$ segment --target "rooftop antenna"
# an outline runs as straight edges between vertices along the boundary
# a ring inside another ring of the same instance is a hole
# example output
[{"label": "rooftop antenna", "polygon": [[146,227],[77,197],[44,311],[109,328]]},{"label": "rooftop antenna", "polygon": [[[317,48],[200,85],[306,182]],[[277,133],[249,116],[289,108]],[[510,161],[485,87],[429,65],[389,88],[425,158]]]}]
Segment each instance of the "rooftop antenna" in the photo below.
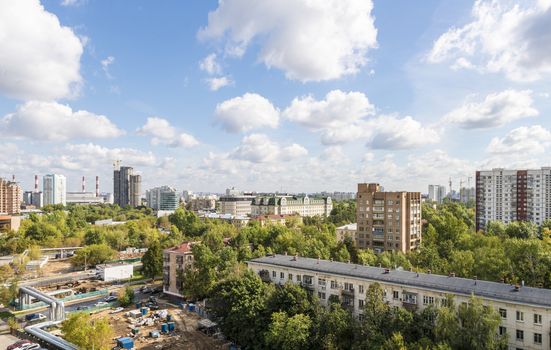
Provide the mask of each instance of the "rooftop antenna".
[{"label": "rooftop antenna", "polygon": [[450,176],[449,178],[449,196],[451,200],[452,197],[452,180]]}]

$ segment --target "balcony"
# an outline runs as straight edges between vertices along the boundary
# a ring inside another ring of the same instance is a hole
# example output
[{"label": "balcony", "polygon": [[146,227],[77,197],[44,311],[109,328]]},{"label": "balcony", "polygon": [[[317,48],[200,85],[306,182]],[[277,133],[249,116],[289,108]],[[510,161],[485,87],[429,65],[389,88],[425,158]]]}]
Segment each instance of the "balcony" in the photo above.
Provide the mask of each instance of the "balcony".
[{"label": "balcony", "polygon": [[354,297],[354,288],[351,288],[347,289],[343,289],[341,290],[341,294],[344,296],[349,296]]}]

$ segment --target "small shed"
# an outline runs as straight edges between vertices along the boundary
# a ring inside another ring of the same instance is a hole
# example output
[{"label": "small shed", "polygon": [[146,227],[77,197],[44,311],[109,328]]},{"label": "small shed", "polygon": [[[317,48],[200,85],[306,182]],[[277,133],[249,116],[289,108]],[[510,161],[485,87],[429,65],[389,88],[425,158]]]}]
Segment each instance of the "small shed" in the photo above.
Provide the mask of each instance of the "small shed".
[{"label": "small shed", "polygon": [[117,345],[123,349],[133,349],[134,345],[134,342],[132,338],[128,337],[122,337],[117,340]]}]

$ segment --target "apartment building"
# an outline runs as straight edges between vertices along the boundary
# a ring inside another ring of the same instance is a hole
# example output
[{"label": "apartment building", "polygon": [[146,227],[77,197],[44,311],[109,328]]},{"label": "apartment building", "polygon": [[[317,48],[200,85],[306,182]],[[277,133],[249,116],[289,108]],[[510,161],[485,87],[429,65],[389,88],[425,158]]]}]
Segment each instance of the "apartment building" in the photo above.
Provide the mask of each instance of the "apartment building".
[{"label": "apartment building", "polygon": [[357,223],[352,223],[350,224],[344,225],[336,228],[336,236],[337,240],[343,242],[346,237],[350,237],[353,241],[357,241]]},{"label": "apartment building", "polygon": [[507,224],[514,221],[530,221],[536,224],[540,225],[547,219],[551,218],[551,167],[544,167],[540,169],[528,170],[510,170],[498,168],[486,171],[476,171],[476,228],[483,230],[490,221],[499,221]]},{"label": "apartment building", "polygon": [[114,200],[114,204],[124,207],[128,205],[132,207],[136,207],[141,205],[141,176],[134,174],[134,170],[132,167],[120,166],[120,162],[116,161],[114,165],[113,180],[114,192],[113,190]]},{"label": "apartment building", "polygon": [[436,203],[441,204],[446,196],[446,187],[441,185],[429,185],[428,188],[428,200]]},{"label": "apartment building", "polygon": [[501,315],[501,323],[499,327],[499,334],[507,336],[509,349],[549,349],[551,345],[550,341],[551,327],[551,290],[512,285],[501,283],[439,275],[396,270],[323,260],[283,255],[274,255],[251,260],[247,265],[265,281],[280,284],[289,282],[300,284],[312,293],[316,294],[322,304],[327,305],[330,296],[338,298],[343,306],[361,319],[367,291],[370,284],[378,283],[383,290],[385,300],[390,306],[403,307],[412,311],[420,311],[429,306],[441,306],[446,305],[448,295],[453,295],[455,306],[468,301],[472,294],[480,298],[486,306],[495,308]]},{"label": "apartment building", "polygon": [[183,297],[182,288],[182,276],[185,270],[191,267],[194,260],[192,250],[192,246],[195,242],[185,242],[177,246],[163,250],[163,292],[169,295],[182,298]]},{"label": "apartment building", "polygon": [[472,201],[474,202],[476,197],[476,189],[473,187],[461,187],[460,190],[460,202],[466,204]]},{"label": "apartment building", "polygon": [[17,182],[13,181],[9,181],[0,177],[0,213],[11,215],[20,213],[21,198],[22,198],[21,188]]},{"label": "apartment building", "polygon": [[64,175],[54,174],[43,175],[43,199],[44,205],[50,205],[59,204],[66,205],[66,178]]},{"label": "apartment building", "polygon": [[221,196],[216,204],[218,213],[234,215],[235,216],[247,216],[251,215],[251,203],[255,197],[251,194],[245,193],[234,188],[226,189],[226,194]]},{"label": "apartment building", "polygon": [[189,205],[189,209],[195,212],[202,211],[212,211],[216,209],[216,207],[217,197],[213,195],[209,195],[207,196],[197,196],[188,200],[186,204]]},{"label": "apartment building", "polygon": [[406,252],[416,249],[421,242],[421,192],[407,192],[403,191],[393,192],[382,192],[378,183],[360,183],[356,198],[356,208],[357,228],[356,245],[360,248],[370,248],[376,252],[391,251],[399,251]]},{"label": "apartment building", "polygon": [[317,198],[311,198],[307,196],[302,197],[294,196],[283,196],[275,195],[273,196],[262,196],[254,198],[251,204],[252,209],[251,212],[253,217],[261,215],[280,215],[297,214],[303,217],[322,216],[328,216],[333,208],[331,197]]}]

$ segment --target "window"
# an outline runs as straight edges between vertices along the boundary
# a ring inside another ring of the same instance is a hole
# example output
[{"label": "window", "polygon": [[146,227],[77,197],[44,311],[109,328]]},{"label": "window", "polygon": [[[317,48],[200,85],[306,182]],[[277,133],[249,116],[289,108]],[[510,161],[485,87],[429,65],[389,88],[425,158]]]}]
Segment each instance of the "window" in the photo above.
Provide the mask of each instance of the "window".
[{"label": "window", "polygon": [[359,300],[359,304],[358,304],[360,308],[363,308],[364,306],[364,300],[360,299]]},{"label": "window", "polygon": [[542,325],[540,324],[542,324],[542,315],[540,314],[534,314],[534,324]]},{"label": "window", "polygon": [[524,320],[524,313],[520,311],[516,311],[516,320],[520,322],[523,322]]},{"label": "window", "polygon": [[363,294],[364,292],[364,287],[363,285],[359,285],[358,287],[359,293]]},{"label": "window", "polygon": [[301,275],[297,275],[296,277],[296,281],[299,282],[301,282]]},{"label": "window", "polygon": [[537,344],[542,344],[542,334],[540,333],[534,333],[534,343]]},{"label": "window", "polygon": [[344,284],[344,288],[346,291],[350,291],[353,292],[354,288],[353,289],[353,285],[354,284],[350,283],[345,282]]},{"label": "window", "polygon": [[434,297],[430,296],[423,296],[423,304],[425,305],[429,305],[434,304]]},{"label": "window", "polygon": [[448,300],[447,298],[442,298],[440,301],[440,305],[443,307],[447,307],[449,305]]},{"label": "window", "polygon": [[408,293],[403,293],[403,302],[409,304],[417,304],[417,296],[416,294]]},{"label": "window", "polygon": [[313,283],[313,277],[311,276],[304,275],[303,278],[303,282],[308,285],[312,285]]},{"label": "window", "polygon": [[499,311],[499,315],[500,313],[501,318],[506,319],[507,317],[507,310],[505,309],[500,308]]},{"label": "window", "polygon": [[325,286],[326,284],[326,280],[321,278],[318,279],[318,284],[321,286]]},{"label": "window", "polygon": [[399,291],[393,291],[393,299],[399,299]]},{"label": "window", "polygon": [[322,292],[318,292],[318,295],[319,299],[325,300],[326,298],[326,294]]},{"label": "window", "polygon": [[288,278],[291,282],[293,278],[293,275],[289,273],[288,276]]},{"label": "window", "polygon": [[276,275],[276,271],[272,271],[272,277],[275,278],[277,274]]},{"label": "window", "polygon": [[499,335],[502,336],[506,335],[506,327],[500,326],[499,327]]},{"label": "window", "polygon": [[517,341],[523,341],[524,339],[524,331],[522,330],[516,330],[516,337]]},{"label": "window", "polygon": [[331,289],[336,289],[338,284],[337,285],[337,281],[333,280],[331,282]]},{"label": "window", "polygon": [[281,272],[280,274],[280,278],[283,279],[285,278],[285,276],[284,272]]}]

